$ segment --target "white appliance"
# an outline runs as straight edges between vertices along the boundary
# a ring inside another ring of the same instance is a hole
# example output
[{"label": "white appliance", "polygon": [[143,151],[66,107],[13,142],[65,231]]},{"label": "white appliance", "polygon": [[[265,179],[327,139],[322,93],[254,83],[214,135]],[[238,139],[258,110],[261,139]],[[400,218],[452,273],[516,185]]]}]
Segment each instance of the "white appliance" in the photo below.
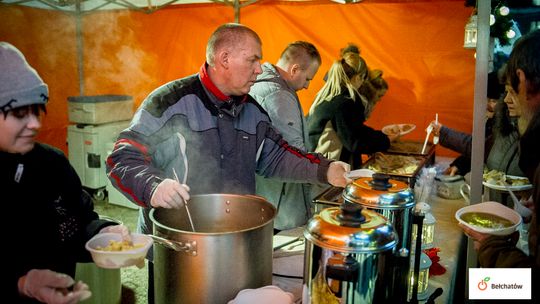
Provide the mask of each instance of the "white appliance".
[{"label": "white appliance", "polygon": [[68,134],[67,138],[69,158],[70,162],[79,176],[83,186],[92,190],[95,199],[103,200],[105,196],[104,190],[108,183],[108,179],[106,175],[105,164],[106,159],[110,151],[110,147],[113,145],[121,131],[129,126],[130,120],[121,121],[95,125],[72,125],[68,126]]}]

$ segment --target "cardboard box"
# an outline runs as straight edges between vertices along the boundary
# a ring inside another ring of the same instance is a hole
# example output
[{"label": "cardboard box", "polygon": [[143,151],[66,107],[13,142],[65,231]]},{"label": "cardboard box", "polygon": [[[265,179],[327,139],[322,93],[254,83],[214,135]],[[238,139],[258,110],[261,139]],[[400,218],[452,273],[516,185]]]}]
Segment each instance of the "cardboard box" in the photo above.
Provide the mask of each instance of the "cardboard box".
[{"label": "cardboard box", "polygon": [[121,95],[97,95],[93,96],[82,96],[68,97],[68,116],[70,121],[74,123],[85,124],[100,124],[117,121],[130,120],[133,116],[133,100],[131,96]]}]

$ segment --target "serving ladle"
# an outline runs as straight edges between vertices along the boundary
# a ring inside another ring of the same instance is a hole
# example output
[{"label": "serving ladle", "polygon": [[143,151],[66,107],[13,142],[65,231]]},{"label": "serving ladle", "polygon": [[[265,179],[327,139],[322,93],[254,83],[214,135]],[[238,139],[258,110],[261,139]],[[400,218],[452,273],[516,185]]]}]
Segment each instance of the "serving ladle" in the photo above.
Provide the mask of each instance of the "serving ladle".
[{"label": "serving ladle", "polygon": [[[184,204],[188,217],[191,227],[192,231],[195,232],[195,230],[191,215],[188,206],[188,202],[186,201],[183,202],[186,204]],[[175,169],[173,167],[173,173],[175,177],[175,179],[179,184],[180,182],[180,181],[177,174]]]}]

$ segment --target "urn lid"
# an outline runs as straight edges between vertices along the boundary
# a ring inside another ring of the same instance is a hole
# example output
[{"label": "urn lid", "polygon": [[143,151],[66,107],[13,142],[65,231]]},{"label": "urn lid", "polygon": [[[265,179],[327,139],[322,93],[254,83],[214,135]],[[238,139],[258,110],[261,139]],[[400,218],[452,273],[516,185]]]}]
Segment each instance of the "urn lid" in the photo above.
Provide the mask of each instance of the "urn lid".
[{"label": "urn lid", "polygon": [[318,246],[336,251],[348,253],[377,253],[393,249],[396,245],[398,240],[397,234],[384,216],[372,210],[364,208],[357,204],[346,202],[340,207],[325,208],[321,212],[310,219],[304,230],[304,234],[305,238]]},{"label": "urn lid", "polygon": [[363,177],[356,179],[351,183],[346,186],[343,192],[343,196],[344,200],[362,205],[363,206],[373,209],[403,209],[412,208],[415,202],[413,193],[412,191],[405,182],[390,179],[388,175],[384,174],[376,173],[371,177]]}]

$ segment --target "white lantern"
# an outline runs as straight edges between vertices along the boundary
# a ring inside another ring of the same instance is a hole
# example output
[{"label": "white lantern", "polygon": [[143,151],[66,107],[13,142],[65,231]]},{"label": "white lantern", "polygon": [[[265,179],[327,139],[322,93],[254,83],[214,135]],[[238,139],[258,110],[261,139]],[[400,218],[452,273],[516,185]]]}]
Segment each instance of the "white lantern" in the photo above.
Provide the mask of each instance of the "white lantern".
[{"label": "white lantern", "polygon": [[[423,300],[427,299],[428,293],[427,294],[429,282],[429,269],[432,263],[429,257],[423,252],[421,252],[419,269],[418,280],[418,285],[417,300]],[[409,279],[410,277],[409,286],[409,299],[411,298],[413,289],[414,281],[414,274],[413,276],[414,271],[413,262],[411,264],[411,269],[409,273]],[[414,255],[411,257],[411,261],[414,261]]]},{"label": "white lantern", "polygon": [[470,16],[469,20],[465,27],[464,44],[464,48],[469,49],[475,49],[477,44],[477,15],[474,15]]},{"label": "white lantern", "polygon": [[[434,236],[434,232],[436,220],[434,216],[433,216],[431,212],[431,208],[429,204],[422,202],[416,203],[415,210],[423,214],[424,214],[424,219],[422,223],[422,234],[421,239],[422,249],[428,249],[433,247]],[[412,239],[413,245],[416,240],[417,234],[417,226],[415,223],[412,227]]]}]

